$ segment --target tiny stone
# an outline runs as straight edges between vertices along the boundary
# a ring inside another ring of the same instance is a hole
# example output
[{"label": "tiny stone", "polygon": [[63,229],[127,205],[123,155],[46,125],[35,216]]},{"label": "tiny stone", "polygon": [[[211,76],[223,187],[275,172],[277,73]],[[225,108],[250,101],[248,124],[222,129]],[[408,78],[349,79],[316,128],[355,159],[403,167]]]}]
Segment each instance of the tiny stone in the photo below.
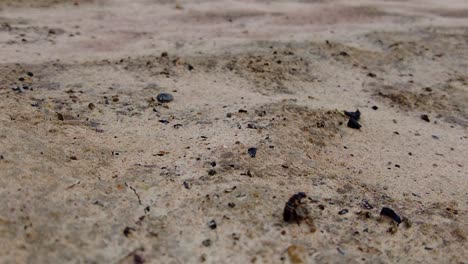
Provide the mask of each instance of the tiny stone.
[{"label": "tiny stone", "polygon": [[422,116],[421,114],[421,119],[427,122],[430,122],[430,120],[428,116],[429,115],[424,114]]},{"label": "tiny stone", "polygon": [[231,118],[232,117],[232,113],[227,113],[226,116],[227,118]]},{"label": "tiny stone", "polygon": [[256,157],[257,149],[258,148],[249,148],[248,151],[248,153],[250,157],[254,158]]},{"label": "tiny stone", "polygon": [[189,182],[185,181],[184,180],[183,184],[186,189],[190,189],[191,187]]},{"label": "tiny stone", "polygon": [[228,205],[230,208],[234,208],[236,206],[235,203],[231,202],[229,202]]},{"label": "tiny stone", "polygon": [[216,170],[212,169],[208,171],[208,174],[211,176],[215,175],[216,174],[217,174]]},{"label": "tiny stone", "polygon": [[344,209],[340,211],[339,210],[339,215],[343,215],[349,212],[348,209]]},{"label": "tiny stone", "polygon": [[157,95],[157,101],[160,103],[167,103],[173,101],[174,99],[172,95],[168,93],[161,93]]},{"label": "tiny stone", "polygon": [[215,167],[217,165],[215,161],[213,161],[209,164],[213,167]]},{"label": "tiny stone", "polygon": [[377,77],[376,76],[376,74],[372,73],[368,73],[368,75],[366,76],[373,78]]},{"label": "tiny stone", "polygon": [[378,110],[378,107],[376,106],[372,106],[373,111],[374,110]]},{"label": "tiny stone", "polygon": [[211,229],[216,229],[217,227],[216,221],[214,220],[212,220],[208,222],[208,227]]}]

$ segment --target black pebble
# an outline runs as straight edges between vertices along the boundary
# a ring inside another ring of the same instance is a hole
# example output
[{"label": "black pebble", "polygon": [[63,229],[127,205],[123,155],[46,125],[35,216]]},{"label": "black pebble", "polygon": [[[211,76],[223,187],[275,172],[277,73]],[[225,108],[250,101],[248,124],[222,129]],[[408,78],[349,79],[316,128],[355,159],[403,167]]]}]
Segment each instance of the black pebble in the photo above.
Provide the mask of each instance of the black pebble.
[{"label": "black pebble", "polygon": [[234,208],[236,206],[235,203],[231,202],[229,202],[228,205],[230,208]]},{"label": "black pebble", "polygon": [[249,148],[248,151],[248,155],[249,153],[250,157],[254,158],[256,157],[257,149],[258,148]]},{"label": "black pebble", "polygon": [[378,107],[376,106],[372,106],[373,111],[374,110],[378,110]]},{"label": "black pebble", "polygon": [[27,72],[27,75],[31,77],[33,77],[35,75],[31,72]]},{"label": "black pebble", "polygon": [[213,167],[214,167],[218,164],[214,161],[213,161],[209,164]]},{"label": "black pebble", "polygon": [[190,189],[191,187],[190,188],[190,183],[186,181],[184,181],[183,184],[186,189]]},{"label": "black pebble", "polygon": [[216,170],[212,169],[208,171],[208,174],[211,176],[215,175],[216,174],[217,174]]},{"label": "black pebble", "polygon": [[361,114],[362,113],[358,110],[355,111],[357,112],[352,112],[344,111],[344,114],[349,117],[349,118],[354,119],[357,121],[359,121]]},{"label": "black pebble", "polygon": [[167,103],[173,101],[174,99],[172,95],[168,93],[161,93],[157,95],[157,101],[160,103]]},{"label": "black pebble", "polygon": [[422,116],[421,114],[421,119],[427,122],[430,122],[430,120],[428,116],[429,115],[424,114]]},{"label": "black pebble", "polygon": [[349,56],[349,54],[347,52],[343,51],[342,51],[338,54],[341,56]]},{"label": "black pebble", "polygon": [[211,229],[216,229],[217,227],[216,221],[214,220],[212,220],[208,222],[208,227]]},{"label": "black pebble", "polygon": [[339,211],[338,215],[339,213],[339,215],[343,215],[349,212],[349,210],[347,209],[342,209],[344,210]]},{"label": "black pebble", "polygon": [[355,129],[360,129],[361,127],[361,126],[358,121],[352,118],[350,118],[347,124],[348,127]]},{"label": "black pebble", "polygon": [[387,216],[394,220],[395,221],[399,224],[402,222],[401,217],[393,210],[387,207],[383,207],[380,213],[382,215]]},{"label": "black pebble", "polygon": [[367,76],[373,78],[377,77],[376,76],[376,74],[374,73],[368,73]]}]

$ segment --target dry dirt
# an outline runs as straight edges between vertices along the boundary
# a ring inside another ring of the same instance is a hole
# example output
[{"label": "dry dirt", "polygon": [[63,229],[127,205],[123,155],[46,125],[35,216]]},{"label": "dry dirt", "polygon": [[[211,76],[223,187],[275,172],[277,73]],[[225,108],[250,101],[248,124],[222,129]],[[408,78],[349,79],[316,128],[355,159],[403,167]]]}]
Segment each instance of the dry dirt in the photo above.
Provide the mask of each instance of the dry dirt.
[{"label": "dry dirt", "polygon": [[[380,0],[264,1],[221,0],[217,1],[121,0],[0,0],[0,211],[0,263],[468,263],[468,203],[468,2],[461,0]],[[290,196],[301,191],[309,196],[304,202],[309,214],[307,223],[284,223],[283,208]],[[349,129],[343,110],[361,110],[361,130]],[[379,213],[383,206],[392,208],[405,220],[400,225]],[[163,91],[173,94],[174,102],[158,104],[156,96]],[[257,147],[256,157],[249,156],[247,149]],[[216,228],[207,224],[214,219]]]}]

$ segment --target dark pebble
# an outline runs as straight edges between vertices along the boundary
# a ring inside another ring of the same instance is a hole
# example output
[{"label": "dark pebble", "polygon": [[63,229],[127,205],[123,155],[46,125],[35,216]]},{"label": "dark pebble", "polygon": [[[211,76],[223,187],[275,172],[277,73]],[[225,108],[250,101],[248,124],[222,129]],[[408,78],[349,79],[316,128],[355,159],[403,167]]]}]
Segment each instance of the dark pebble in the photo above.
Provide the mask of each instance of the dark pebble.
[{"label": "dark pebble", "polygon": [[161,93],[157,95],[157,101],[160,103],[167,103],[173,101],[174,99],[172,95],[168,93]]},{"label": "dark pebble", "polygon": [[378,110],[378,107],[376,106],[372,106],[373,111],[374,110]]},{"label": "dark pebble", "polygon": [[348,209],[344,209],[338,212],[339,215],[343,215],[349,212],[349,210]]},{"label": "dark pebble", "polygon": [[367,76],[373,78],[377,77],[376,76],[376,74],[374,73],[368,73]]},{"label": "dark pebble", "polygon": [[216,170],[212,169],[208,171],[208,173],[211,177],[212,176],[217,174]]},{"label": "dark pebble", "polygon": [[389,217],[399,224],[402,222],[401,218],[395,211],[390,208],[386,207],[383,207],[380,213],[382,215]]},{"label": "dark pebble", "polygon": [[18,80],[22,82],[26,80],[22,77],[21,76]]},{"label": "dark pebble", "polygon": [[229,202],[228,205],[230,208],[234,208],[236,206],[235,203],[231,202]]},{"label": "dark pebble", "polygon": [[27,75],[31,77],[33,77],[35,75],[31,72],[27,72]]},{"label": "dark pebble", "polygon": [[209,239],[205,239],[207,240],[202,241],[202,245],[206,247],[208,247],[212,245],[212,241]]},{"label": "dark pebble", "polygon": [[162,119],[160,120],[159,121],[159,122],[165,124],[169,124],[170,122],[168,120]]},{"label": "dark pebble", "polygon": [[361,126],[358,121],[352,118],[350,119],[349,120],[347,124],[348,127],[355,129],[360,129],[361,127]]},{"label": "dark pebble", "polygon": [[189,71],[191,71],[195,68],[191,65],[189,63],[188,66],[187,66]]},{"label": "dark pebble", "polygon": [[338,54],[341,56],[349,56],[349,54],[347,52],[343,51],[342,51]]},{"label": "dark pebble", "polygon": [[185,181],[184,180],[183,184],[186,189],[190,189],[191,187],[189,182]]},{"label": "dark pebble", "polygon": [[218,164],[214,161],[213,161],[209,164],[213,167],[214,167]]},{"label": "dark pebble", "polygon": [[249,148],[248,151],[248,153],[250,157],[254,158],[256,157],[257,149],[258,148]]},{"label": "dark pebble", "polygon": [[217,227],[216,221],[214,220],[212,220],[208,222],[208,227],[211,229],[216,229]]},{"label": "dark pebble", "polygon": [[232,117],[232,113],[227,113],[226,116],[227,118],[231,118]]},{"label": "dark pebble", "polygon": [[361,113],[358,109],[354,112],[352,112],[344,111],[344,113],[345,115],[352,119],[356,119],[354,120],[359,121],[361,114]]},{"label": "dark pebble", "polygon": [[428,116],[429,115],[424,114],[420,116],[422,120],[427,121],[425,122],[430,122],[430,120]]}]

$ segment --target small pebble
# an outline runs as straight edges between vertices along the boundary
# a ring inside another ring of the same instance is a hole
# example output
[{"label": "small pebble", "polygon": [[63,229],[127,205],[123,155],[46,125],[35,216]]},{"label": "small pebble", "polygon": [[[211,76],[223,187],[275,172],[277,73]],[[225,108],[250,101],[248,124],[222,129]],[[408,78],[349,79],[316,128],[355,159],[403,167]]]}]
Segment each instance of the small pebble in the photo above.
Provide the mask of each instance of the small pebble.
[{"label": "small pebble", "polygon": [[378,110],[378,106],[372,106],[373,111],[374,110]]},{"label": "small pebble", "polygon": [[343,215],[349,212],[348,209],[344,209],[340,211],[339,212],[338,214],[340,215]]},{"label": "small pebble", "polygon": [[248,149],[248,153],[250,157],[255,158],[256,156],[257,150],[258,149],[253,147]]},{"label": "small pebble", "polygon": [[214,220],[212,220],[208,222],[208,227],[211,229],[216,229],[217,227],[216,221]]},{"label": "small pebble", "polygon": [[430,120],[428,116],[429,115],[424,114],[422,116],[421,114],[421,119],[427,122],[430,122]]},{"label": "small pebble", "polygon": [[171,94],[167,93],[161,93],[157,95],[157,101],[160,103],[168,103],[174,100],[173,96]]}]

